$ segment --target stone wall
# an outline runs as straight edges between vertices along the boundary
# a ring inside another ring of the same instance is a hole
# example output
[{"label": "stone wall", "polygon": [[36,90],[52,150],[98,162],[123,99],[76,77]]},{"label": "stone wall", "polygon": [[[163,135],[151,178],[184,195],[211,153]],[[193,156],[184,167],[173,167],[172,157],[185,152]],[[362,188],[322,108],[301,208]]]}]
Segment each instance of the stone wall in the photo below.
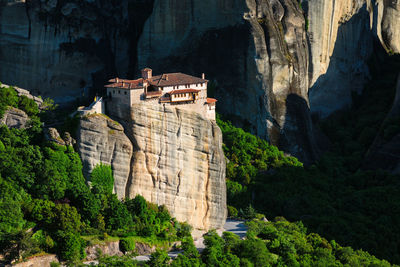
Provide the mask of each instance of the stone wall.
[{"label": "stone wall", "polygon": [[79,107],[77,111],[82,116],[86,116],[92,114],[105,114],[105,103],[102,97],[98,97],[89,107]]}]

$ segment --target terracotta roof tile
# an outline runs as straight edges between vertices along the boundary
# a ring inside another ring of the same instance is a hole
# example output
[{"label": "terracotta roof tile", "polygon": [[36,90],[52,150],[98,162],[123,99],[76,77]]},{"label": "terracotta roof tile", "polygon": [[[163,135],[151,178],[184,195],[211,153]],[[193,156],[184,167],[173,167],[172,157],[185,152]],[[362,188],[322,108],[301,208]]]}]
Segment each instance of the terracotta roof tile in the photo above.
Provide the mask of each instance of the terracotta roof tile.
[{"label": "terracotta roof tile", "polygon": [[179,85],[190,84],[203,83],[208,82],[208,80],[193,76],[181,73],[169,73],[165,74],[159,75],[153,77],[149,79],[149,83],[154,86],[161,86],[159,87],[170,86]]},{"label": "terracotta roof tile", "polygon": [[217,102],[217,100],[213,98],[207,98],[207,104],[211,104]]},{"label": "terracotta roof tile", "polygon": [[143,81],[145,81],[141,78],[136,80],[131,80],[116,78],[115,78],[108,80],[113,84],[105,85],[105,87],[112,88],[134,89],[138,89],[143,88]]}]

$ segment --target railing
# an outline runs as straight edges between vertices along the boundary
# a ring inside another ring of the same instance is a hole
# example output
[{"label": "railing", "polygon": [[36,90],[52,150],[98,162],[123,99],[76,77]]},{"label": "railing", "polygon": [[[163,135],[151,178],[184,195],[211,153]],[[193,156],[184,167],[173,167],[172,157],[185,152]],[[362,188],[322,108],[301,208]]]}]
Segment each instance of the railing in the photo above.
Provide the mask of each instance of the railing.
[{"label": "railing", "polygon": [[171,102],[171,98],[169,97],[161,97],[160,99],[160,103],[164,103]]}]

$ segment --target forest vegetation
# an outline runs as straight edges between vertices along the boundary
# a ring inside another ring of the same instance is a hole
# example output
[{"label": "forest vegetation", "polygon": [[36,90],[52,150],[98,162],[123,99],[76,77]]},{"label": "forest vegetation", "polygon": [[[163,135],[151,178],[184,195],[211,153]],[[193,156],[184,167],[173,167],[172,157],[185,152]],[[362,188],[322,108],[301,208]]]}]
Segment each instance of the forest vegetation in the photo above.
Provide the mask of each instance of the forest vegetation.
[{"label": "forest vegetation", "polygon": [[[47,111],[39,108],[33,100],[17,94],[12,87],[0,87],[0,117],[8,107],[23,109],[29,116],[30,120],[26,129],[10,129],[4,125],[0,125],[0,250],[6,261],[21,260],[45,253],[55,253],[70,265],[79,265],[85,257],[85,247],[93,243],[119,240],[121,249],[127,254],[121,257],[100,256],[99,266],[312,266],[390,266],[390,262],[400,264],[399,244],[400,234],[400,202],[399,177],[381,170],[366,170],[362,169],[364,156],[379,131],[388,139],[398,133],[400,129],[395,121],[381,125],[394,98],[395,75],[388,71],[375,70],[372,81],[361,95],[354,95],[354,107],[319,122],[319,126],[330,141],[331,147],[317,163],[306,167],[294,157],[288,156],[274,146],[218,117],[217,122],[223,133],[223,149],[227,160],[227,192],[229,217],[245,218],[249,228],[246,239],[242,240],[232,233],[224,233],[221,238],[212,230],[204,236],[206,248],[199,254],[190,235],[191,227],[172,218],[165,207],[150,203],[140,196],[130,199],[119,200],[113,192],[113,175],[110,166],[100,164],[90,173],[90,187],[82,173],[82,162],[72,146],[61,146],[44,139],[42,122]],[[153,253],[148,264],[131,260],[137,239],[163,247],[181,239],[183,253],[173,260],[169,258],[167,252],[161,249]],[[391,57],[384,64],[388,68],[399,65],[399,59]],[[71,121],[67,120],[65,129],[71,127]],[[268,221],[259,220],[265,216]]]},{"label": "forest vegetation", "polygon": [[305,167],[294,158],[288,157],[266,142],[234,126],[229,122],[216,119],[223,133],[225,154],[229,161],[227,165],[227,193],[230,216],[248,216],[245,211],[264,213],[270,219],[281,215],[291,221],[301,221],[311,231],[355,249],[362,249],[396,264],[400,263],[400,249],[399,245],[400,233],[400,177],[381,170],[365,170],[364,158],[375,137],[380,133],[387,141],[400,132],[398,120],[385,121],[385,117],[392,105],[395,94],[397,74],[391,70],[400,68],[400,55],[378,59],[373,57],[370,62],[371,82],[367,84],[362,95],[353,94],[353,105],[350,109],[339,112],[317,123],[330,142],[330,148],[315,165]]},{"label": "forest vegetation", "polygon": [[61,146],[47,141],[44,137],[40,118],[45,111],[40,111],[34,101],[23,96],[19,97],[12,87],[0,88],[0,111],[3,115],[7,107],[21,108],[31,117],[27,129],[10,129],[4,125],[0,125],[0,250],[8,262],[47,252],[57,254],[64,260],[74,264],[85,258],[85,247],[90,244],[90,240],[121,240],[122,249],[129,252],[134,249],[135,237],[143,237],[142,240],[151,244],[167,243],[179,240],[190,234],[190,226],[185,223],[179,223],[172,217],[164,206],[158,206],[148,202],[141,196],[130,199],[119,200],[113,192],[113,180],[111,166],[99,165],[92,171],[90,179],[93,186],[89,187],[82,173],[82,164],[79,156],[72,146]]}]

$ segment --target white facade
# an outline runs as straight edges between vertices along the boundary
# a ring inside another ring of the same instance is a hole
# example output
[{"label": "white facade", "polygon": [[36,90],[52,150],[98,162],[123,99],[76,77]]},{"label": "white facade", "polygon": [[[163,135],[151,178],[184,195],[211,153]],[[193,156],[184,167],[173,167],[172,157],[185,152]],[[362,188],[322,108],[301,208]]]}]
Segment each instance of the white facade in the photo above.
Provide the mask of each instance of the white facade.
[{"label": "white facade", "polygon": [[92,114],[105,114],[105,107],[104,102],[102,97],[98,98],[96,97],[89,107],[79,107],[77,111],[81,116],[86,116]]},{"label": "white facade", "polygon": [[196,84],[180,85],[176,86],[172,86],[160,87],[162,89],[159,89],[166,93],[174,90],[189,89],[196,89],[198,90],[207,89],[207,83],[198,83]]}]

